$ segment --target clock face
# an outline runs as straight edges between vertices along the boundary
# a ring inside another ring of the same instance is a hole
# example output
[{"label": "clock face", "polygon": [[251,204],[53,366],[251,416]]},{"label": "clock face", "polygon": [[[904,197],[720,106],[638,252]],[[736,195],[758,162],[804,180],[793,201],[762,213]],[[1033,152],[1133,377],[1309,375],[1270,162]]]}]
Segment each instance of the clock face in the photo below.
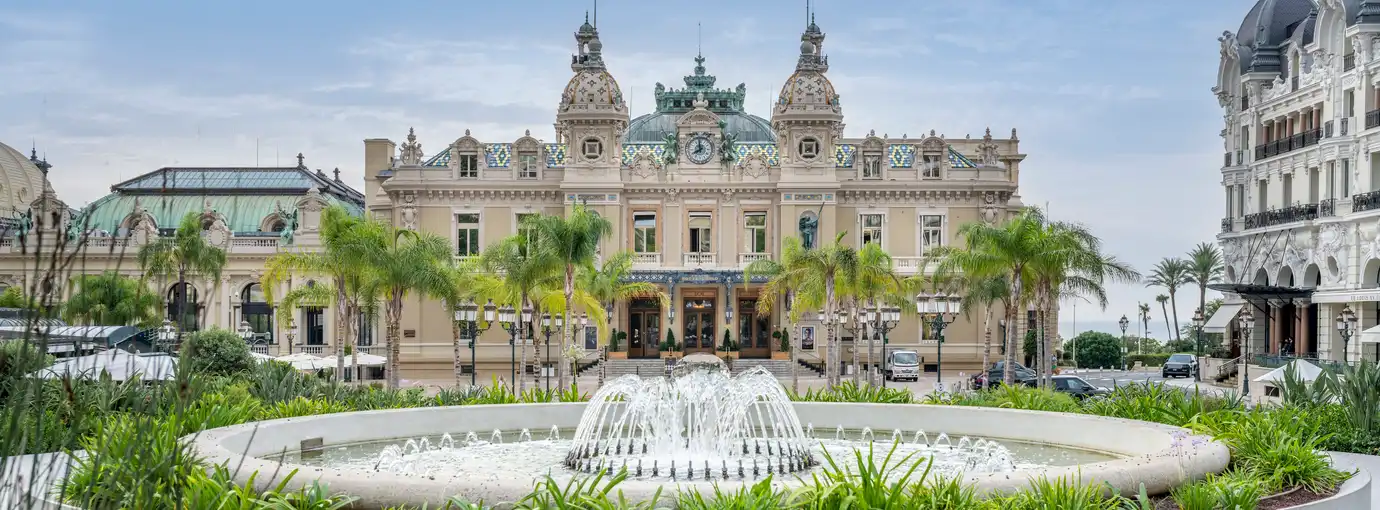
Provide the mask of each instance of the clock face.
[{"label": "clock face", "polygon": [[692,163],[699,164],[704,164],[709,162],[713,156],[714,148],[708,136],[700,134],[692,138],[687,146],[687,157]]}]

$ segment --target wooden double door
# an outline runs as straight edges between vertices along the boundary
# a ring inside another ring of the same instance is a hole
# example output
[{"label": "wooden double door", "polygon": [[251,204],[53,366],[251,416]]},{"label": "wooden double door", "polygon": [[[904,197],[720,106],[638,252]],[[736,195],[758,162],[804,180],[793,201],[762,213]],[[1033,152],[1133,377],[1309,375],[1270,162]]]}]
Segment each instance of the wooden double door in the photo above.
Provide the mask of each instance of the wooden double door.
[{"label": "wooden double door", "polygon": [[695,289],[682,291],[683,305],[682,338],[683,346],[685,354],[700,353],[714,353],[719,338],[721,334],[717,328],[717,291]]},{"label": "wooden double door", "polygon": [[742,298],[738,301],[737,314],[738,324],[735,341],[739,344],[740,358],[770,358],[772,345],[771,331],[771,323],[769,315],[757,313],[757,298]]},{"label": "wooden double door", "polygon": [[634,299],[629,304],[627,335],[628,357],[633,358],[654,358],[658,356],[658,346],[662,340],[661,325],[661,306],[656,300],[646,299]]}]

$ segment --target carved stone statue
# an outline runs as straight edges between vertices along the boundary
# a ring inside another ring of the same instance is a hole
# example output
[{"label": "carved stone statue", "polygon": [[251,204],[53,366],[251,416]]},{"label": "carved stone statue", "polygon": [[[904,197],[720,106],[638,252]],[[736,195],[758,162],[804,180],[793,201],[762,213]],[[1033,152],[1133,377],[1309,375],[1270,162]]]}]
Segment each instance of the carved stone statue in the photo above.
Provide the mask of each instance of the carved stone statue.
[{"label": "carved stone statue", "polygon": [[663,162],[666,164],[672,164],[677,163],[679,152],[679,139],[675,133],[668,133],[664,135],[663,140],[665,152],[664,151]]},{"label": "carved stone statue", "polygon": [[720,119],[718,124],[721,134],[722,140],[720,153],[722,162],[727,163],[732,163],[737,159],[736,148],[736,142],[737,134],[728,132],[726,121]]},{"label": "carved stone statue", "polygon": [[284,222],[284,228],[280,235],[281,241],[285,244],[292,244],[294,240],[294,234],[298,227],[298,210],[295,208],[290,212],[283,209],[280,203],[279,208],[279,215]]},{"label": "carved stone statue", "polygon": [[21,239],[25,237],[28,233],[32,231],[34,225],[32,208],[26,210],[20,217],[18,223],[18,228],[16,231],[16,237]]},{"label": "carved stone statue", "polygon": [[802,216],[799,221],[799,232],[801,236],[802,246],[807,249],[814,248],[818,225],[818,218],[810,214]]},{"label": "carved stone statue", "polygon": [[83,233],[87,224],[86,217],[88,211],[83,209],[70,219],[67,226],[66,231],[67,241],[72,242],[77,241]]}]

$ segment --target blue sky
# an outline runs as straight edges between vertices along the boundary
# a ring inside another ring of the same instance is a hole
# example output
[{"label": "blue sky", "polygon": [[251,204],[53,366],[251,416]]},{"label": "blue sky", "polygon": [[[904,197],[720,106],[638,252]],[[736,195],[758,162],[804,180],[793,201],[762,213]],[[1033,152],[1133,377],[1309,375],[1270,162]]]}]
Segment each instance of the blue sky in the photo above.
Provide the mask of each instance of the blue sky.
[{"label": "blue sky", "polygon": [[[54,165],[53,184],[64,199],[76,206],[99,198],[117,181],[167,165],[230,166],[287,164],[301,151],[312,168],[340,168],[352,184],[362,187],[363,138],[401,138],[414,126],[428,155],[470,130],[481,140],[511,141],[529,129],[539,138],[551,138],[555,106],[569,75],[572,35],[591,5],[568,1],[413,2],[391,6],[363,1],[251,2],[17,2],[0,4],[0,140],[26,152],[34,140]],[[1086,223],[1104,239],[1108,251],[1141,268],[1214,238],[1223,209],[1220,177],[1222,115],[1213,95],[1220,32],[1237,29],[1252,0],[1163,0],[1152,2],[1069,0],[874,1],[865,3],[818,0],[814,7],[851,137],[867,133],[981,135],[986,126],[1002,137],[1016,127],[1028,158],[1022,167],[1022,194],[1027,203],[1048,204],[1055,218]],[[599,4],[598,20],[606,60],[637,114],[651,109],[654,82],[679,85],[696,52],[696,22],[703,22],[703,53],[721,88],[747,83],[749,111],[767,117],[767,106],[793,68],[805,15],[803,1],[733,1],[661,2],[605,0]],[[1136,286],[1112,287],[1108,309],[1078,305],[1078,329],[1115,330],[1114,320],[1160,292]],[[1162,319],[1151,325],[1163,339]]]}]

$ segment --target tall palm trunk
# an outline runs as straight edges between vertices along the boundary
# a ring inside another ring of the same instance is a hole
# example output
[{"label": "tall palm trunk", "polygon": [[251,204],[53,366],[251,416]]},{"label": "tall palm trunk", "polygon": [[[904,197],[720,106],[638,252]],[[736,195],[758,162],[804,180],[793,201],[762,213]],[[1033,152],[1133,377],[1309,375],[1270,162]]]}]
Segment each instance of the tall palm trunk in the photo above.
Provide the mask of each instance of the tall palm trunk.
[{"label": "tall palm trunk", "polygon": [[[853,382],[855,386],[861,384],[861,377],[859,361],[861,357],[859,348],[861,337],[864,332],[854,337],[852,349],[851,363],[853,370]],[[855,327],[860,327],[858,320],[859,316],[858,311],[859,303],[855,298],[851,303],[850,315]]]},{"label": "tall palm trunk", "polygon": [[[518,372],[515,377],[517,379],[515,383],[519,393],[525,391],[525,385],[526,381],[524,372],[527,367],[527,343],[529,339],[525,338],[531,330],[536,329],[530,327],[531,323],[521,323],[517,326],[519,334],[514,337],[516,341],[521,342],[518,366]],[[523,293],[521,299],[523,310],[531,307],[527,293]],[[536,320],[540,313],[533,309],[532,319]],[[517,318],[521,319],[520,313]]]},{"label": "tall palm trunk", "polygon": [[[868,379],[869,384],[876,385],[881,384],[877,379],[880,375],[880,370],[873,364],[881,361],[881,357],[873,357],[876,353],[877,345],[879,339],[880,331],[873,331],[873,335],[869,336],[868,355],[868,364],[869,368]],[[880,311],[880,305],[876,308]],[[866,334],[865,328],[863,333]]]},{"label": "tall palm trunk", "polygon": [[[574,265],[567,264],[566,266],[563,291],[564,295],[564,309],[565,319],[563,324],[568,326],[571,322],[571,311],[574,299],[574,289],[575,269]],[[566,388],[567,365],[568,361],[565,354],[573,341],[573,328],[565,327],[563,331],[560,349],[558,375],[559,387]]]},{"label": "tall palm trunk", "polygon": [[1021,275],[1024,267],[1017,267],[1013,273],[1011,293],[1013,301],[1013,306],[1008,307],[1008,329],[1006,337],[1007,349],[1006,361],[1003,368],[1003,384],[1008,385],[1013,384],[1014,366],[1016,358],[1016,348],[1015,335],[1011,334],[1011,330],[1015,329],[1017,322],[1021,299],[1022,282]]},{"label": "tall palm trunk", "polygon": [[828,361],[826,367],[826,385],[828,389],[833,389],[839,382],[837,369],[840,365],[839,361],[841,356],[837,348],[838,344],[835,332],[838,325],[834,313],[834,303],[835,287],[834,277],[831,275],[826,277],[825,316],[827,326],[827,343]]},{"label": "tall palm trunk", "polygon": [[[1166,323],[1166,330],[1171,329],[1171,324],[1169,315],[1167,302],[1161,301],[1162,310]],[[1166,340],[1170,339],[1173,335],[1173,332],[1167,331]]]},{"label": "tall palm trunk", "polygon": [[335,282],[337,292],[335,308],[336,313],[335,322],[335,331],[334,352],[336,360],[336,365],[334,376],[337,381],[345,380],[344,346],[348,338],[348,316],[345,292],[345,283],[342,278],[337,278]]},{"label": "tall palm trunk", "polygon": [[1172,308],[1174,314],[1173,319],[1173,327],[1174,331],[1173,335],[1175,339],[1180,341],[1182,340],[1178,322],[1177,321],[1177,316],[1176,293],[1174,288],[1170,288],[1169,291],[1171,310]]},{"label": "tall palm trunk", "polygon": [[990,360],[992,341],[992,334],[991,325],[993,312],[990,305],[986,307],[984,326],[984,346],[982,364],[982,373],[987,373],[990,366]]},{"label": "tall palm trunk", "polygon": [[361,381],[363,373],[358,361],[360,347],[358,342],[359,338],[359,326],[357,319],[359,312],[357,306],[352,303],[347,303],[346,308],[347,312],[346,316],[347,326],[347,330],[352,347],[351,356],[351,364],[354,377],[354,381]]},{"label": "tall palm trunk", "polygon": [[400,321],[403,304],[403,293],[401,289],[393,289],[393,295],[389,298],[386,308],[386,341],[388,353],[386,364],[388,387],[396,390],[400,385],[399,363],[400,351]]},{"label": "tall palm trunk", "polygon": [[461,325],[459,321],[451,320],[452,327],[453,349],[453,371],[455,386],[458,389],[462,383],[462,373],[463,369],[461,361]]},{"label": "tall palm trunk", "polygon": [[185,265],[179,265],[177,287],[178,291],[176,296],[177,306],[177,313],[175,319],[177,330],[177,334],[176,341],[180,344],[184,328],[185,316],[185,309],[187,305],[187,295],[186,272]]}]

